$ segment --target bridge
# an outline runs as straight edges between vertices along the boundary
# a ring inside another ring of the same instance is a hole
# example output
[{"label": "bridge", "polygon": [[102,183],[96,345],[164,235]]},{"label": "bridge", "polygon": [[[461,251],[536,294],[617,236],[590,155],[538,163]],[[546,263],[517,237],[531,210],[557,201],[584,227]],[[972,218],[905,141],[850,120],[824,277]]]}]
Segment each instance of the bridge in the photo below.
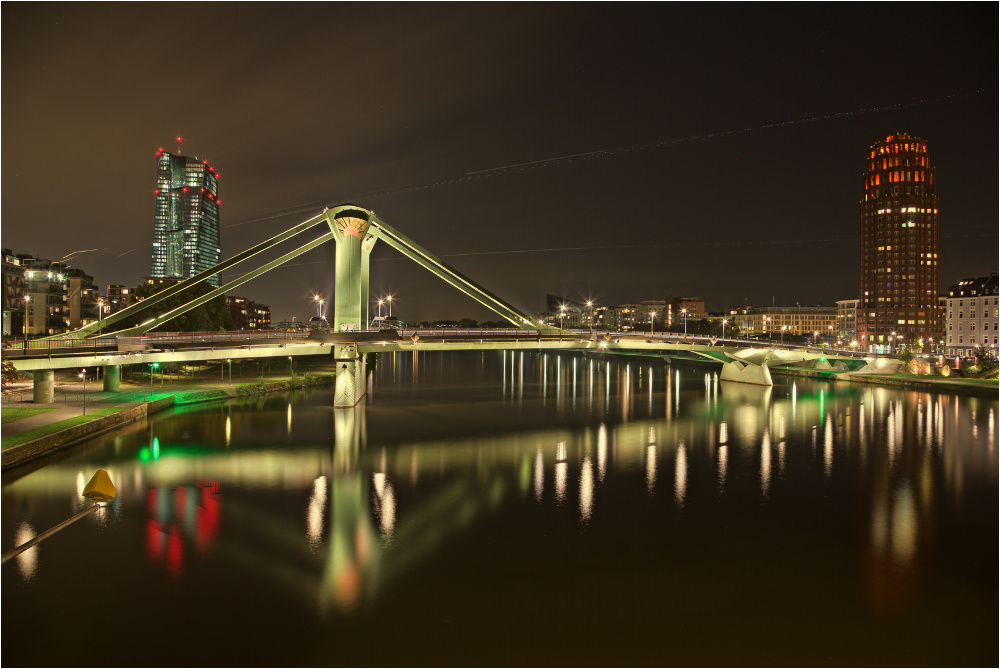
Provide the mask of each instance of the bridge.
[{"label": "bridge", "polygon": [[[336,364],[335,407],[352,407],[364,397],[367,353],[396,351],[501,350],[550,350],[680,357],[721,363],[721,379],[761,385],[772,385],[768,365],[798,363],[819,368],[858,371],[876,360],[812,349],[686,337],[568,331],[544,325],[466,277],[386,223],[373,212],[349,203],[326,208],[319,214],[192,277],[76,331],[15,345],[7,350],[17,370],[34,374],[34,402],[51,403],[54,397],[54,370],[85,367],[104,367],[104,390],[118,391],[122,364],[150,364],[246,358],[273,358],[331,354]],[[220,296],[331,240],[336,244],[333,329],[310,333],[206,333],[191,335],[148,335],[155,329],[190,310]],[[512,328],[465,333],[370,331],[363,329],[369,321],[369,268],[371,252],[379,240],[511,323]],[[148,318],[139,325],[114,332],[104,332],[126,317],[153,314],[157,304],[297,236],[317,230],[321,233],[295,249],[174,309]]]}]

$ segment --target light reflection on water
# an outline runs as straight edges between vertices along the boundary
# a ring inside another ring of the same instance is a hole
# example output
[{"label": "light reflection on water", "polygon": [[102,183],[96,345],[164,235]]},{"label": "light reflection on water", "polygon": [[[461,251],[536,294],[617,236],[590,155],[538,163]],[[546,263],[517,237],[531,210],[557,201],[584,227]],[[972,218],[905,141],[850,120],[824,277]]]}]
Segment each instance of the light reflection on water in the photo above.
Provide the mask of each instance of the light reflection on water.
[{"label": "light reflection on water", "polygon": [[[300,600],[302,609],[283,612],[307,626],[387,612],[401,603],[398,593],[425,582],[437,584],[435,599],[478,608],[450,560],[457,553],[469,568],[520,592],[495,564],[546,548],[559,559],[532,566],[538,598],[551,596],[551,580],[575,573],[588,578],[594,560],[613,574],[628,574],[654,554],[699,587],[701,598],[730,602],[714,614],[718,623],[747,625],[751,604],[731,597],[748,584],[718,577],[754,560],[783,564],[781,574],[807,602],[778,597],[770,618],[789,622],[804,605],[832,626],[844,614],[870,624],[873,613],[913,605],[933,622],[936,608],[948,609],[930,562],[945,551],[958,565],[971,540],[996,554],[996,503],[997,490],[996,401],[780,378],[772,389],[725,382],[699,369],[551,354],[498,353],[467,356],[390,355],[380,360],[369,381],[372,397],[352,410],[333,410],[327,393],[253,399],[156,418],[46,468],[5,482],[3,504],[4,550],[82,507],[81,489],[95,468],[107,468],[120,493],[107,512],[123,520],[113,525],[96,516],[79,532],[47,541],[21,556],[14,579],[25,586],[4,599],[7,607],[36,601],[38,583],[50,583],[55,591],[82,577],[55,555],[72,554],[109,538],[92,536],[97,527],[115,538],[111,562],[148,566],[139,583],[154,591],[163,582],[194,600],[207,583],[220,579],[251,587],[262,602]],[[669,581],[640,572],[619,583],[619,590],[673,596]],[[615,623],[611,602],[563,614]],[[249,613],[222,600],[220,612],[240,622]],[[121,598],[135,597],[98,573],[98,582]],[[667,550],[667,546],[690,546],[691,558]]]}]

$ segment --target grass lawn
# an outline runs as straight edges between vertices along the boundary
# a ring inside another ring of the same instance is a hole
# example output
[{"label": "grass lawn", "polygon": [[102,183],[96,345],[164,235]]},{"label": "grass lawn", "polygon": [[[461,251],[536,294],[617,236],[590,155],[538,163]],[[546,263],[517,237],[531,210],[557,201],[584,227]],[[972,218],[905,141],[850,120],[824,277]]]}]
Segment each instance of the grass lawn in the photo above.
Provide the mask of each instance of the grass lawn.
[{"label": "grass lawn", "polygon": [[57,407],[54,406],[50,407],[11,408],[2,408],[2,419],[0,422],[7,423],[15,421],[35,415],[56,409]]},{"label": "grass lawn", "polygon": [[0,442],[0,451],[64,429],[125,410],[128,407],[113,407],[106,409],[102,409],[90,412],[86,415],[79,416],[15,435],[3,436]]}]

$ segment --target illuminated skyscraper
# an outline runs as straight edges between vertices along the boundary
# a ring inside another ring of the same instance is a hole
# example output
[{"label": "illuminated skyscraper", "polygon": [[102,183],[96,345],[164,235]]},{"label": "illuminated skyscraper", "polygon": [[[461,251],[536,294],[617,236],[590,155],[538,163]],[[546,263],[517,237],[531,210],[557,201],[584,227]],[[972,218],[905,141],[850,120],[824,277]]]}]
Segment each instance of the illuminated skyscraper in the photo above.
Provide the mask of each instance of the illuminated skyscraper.
[{"label": "illuminated skyscraper", "polygon": [[[185,156],[171,154],[161,149],[157,152],[158,164],[151,278],[188,278],[222,261],[219,225],[218,175],[208,162]],[[212,285],[218,287],[218,275],[207,280]]]},{"label": "illuminated skyscraper", "polygon": [[930,164],[925,140],[899,133],[871,146],[864,178],[864,190],[860,205],[860,299],[857,311],[857,338],[862,350],[895,350],[907,339],[917,342],[922,339],[924,348],[928,347],[930,338],[941,338],[942,321],[938,298],[939,286],[938,252],[939,248],[938,198],[935,192],[935,170]]}]

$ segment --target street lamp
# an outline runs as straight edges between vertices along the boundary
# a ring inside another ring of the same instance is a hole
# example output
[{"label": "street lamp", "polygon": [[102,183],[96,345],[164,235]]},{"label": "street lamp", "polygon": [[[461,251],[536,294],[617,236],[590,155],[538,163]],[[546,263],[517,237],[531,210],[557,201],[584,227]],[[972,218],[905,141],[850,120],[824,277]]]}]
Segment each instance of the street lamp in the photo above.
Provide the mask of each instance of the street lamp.
[{"label": "street lamp", "polygon": [[100,334],[102,330],[102,324],[101,322],[103,318],[103,313],[104,305],[103,298],[99,298],[97,302],[98,310],[98,323],[99,325],[98,334]]},{"label": "street lamp", "polygon": [[293,378],[294,376],[294,371],[293,358],[292,356],[288,356],[288,357],[290,364],[290,373]]},{"label": "street lamp", "polygon": [[31,295],[27,295],[24,297],[25,303],[25,324],[23,327],[23,332],[25,340],[27,340],[28,330],[29,327],[32,327],[31,310]]},{"label": "street lamp", "polygon": [[588,318],[590,329],[591,335],[594,329],[593,326],[593,302],[588,300],[586,304],[588,308],[589,315]]},{"label": "street lamp", "polygon": [[814,331],[814,347],[818,347],[818,331]]},{"label": "street lamp", "polygon": [[231,359],[227,359],[227,363],[229,364],[229,385],[232,385],[232,380],[231,376],[232,370]]},{"label": "street lamp", "polygon": [[680,310],[683,315],[684,327],[684,336],[686,339],[687,335],[687,309],[685,308]]},{"label": "street lamp", "polygon": [[560,306],[560,330],[564,329],[563,328],[563,322],[565,314],[565,305]]},{"label": "street lamp", "polygon": [[85,367],[77,377],[82,378],[83,382],[83,415],[86,415],[86,370]]},{"label": "street lamp", "polygon": [[651,337],[653,334],[653,323],[655,312],[650,310],[649,314],[650,318],[650,331]]},{"label": "street lamp", "polygon": [[728,321],[727,319],[723,319],[722,322],[722,331],[723,337],[721,338],[725,339],[725,328]]},{"label": "street lamp", "polygon": [[769,323],[771,319],[768,315],[767,317],[764,318],[764,332],[766,339],[767,337],[770,342],[770,338],[768,330]]},{"label": "street lamp", "polygon": [[388,296],[387,296],[386,300],[388,304],[388,316],[391,320],[392,316],[391,308],[392,306],[392,296],[390,295]]},{"label": "street lamp", "polygon": [[780,342],[782,346],[783,344],[783,336],[784,332],[788,326],[786,325],[782,325],[781,329],[780,338]]},{"label": "street lamp", "polygon": [[897,334],[894,330],[891,334],[889,350],[890,355],[894,354],[896,343],[896,338]]},{"label": "street lamp", "polygon": [[150,363],[150,393],[152,397],[153,391],[153,386],[154,370],[158,367],[158,363]]},{"label": "street lamp", "polygon": [[379,318],[382,318],[382,307],[384,303],[384,299],[378,299],[377,303],[378,305],[379,314]]}]

